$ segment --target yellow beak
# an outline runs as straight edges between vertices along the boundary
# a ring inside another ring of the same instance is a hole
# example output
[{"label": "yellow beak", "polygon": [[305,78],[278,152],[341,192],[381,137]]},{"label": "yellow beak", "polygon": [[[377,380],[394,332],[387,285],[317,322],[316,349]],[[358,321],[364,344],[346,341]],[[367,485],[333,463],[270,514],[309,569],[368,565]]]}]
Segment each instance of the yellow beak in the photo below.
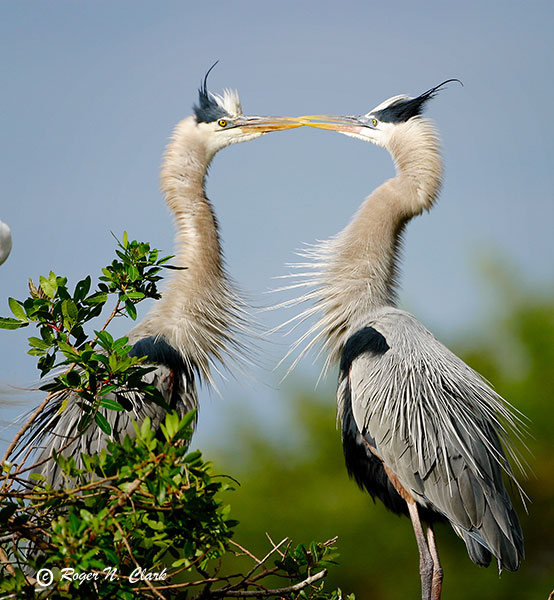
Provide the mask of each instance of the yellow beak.
[{"label": "yellow beak", "polygon": [[338,131],[351,131],[355,128],[364,127],[357,117],[349,116],[319,115],[305,115],[297,118],[301,123],[308,126],[324,129]]},{"label": "yellow beak", "polygon": [[248,117],[244,117],[237,125],[238,127],[247,129],[249,131],[254,131],[267,132],[285,130],[300,127],[304,125],[298,118],[263,116],[250,116]]}]

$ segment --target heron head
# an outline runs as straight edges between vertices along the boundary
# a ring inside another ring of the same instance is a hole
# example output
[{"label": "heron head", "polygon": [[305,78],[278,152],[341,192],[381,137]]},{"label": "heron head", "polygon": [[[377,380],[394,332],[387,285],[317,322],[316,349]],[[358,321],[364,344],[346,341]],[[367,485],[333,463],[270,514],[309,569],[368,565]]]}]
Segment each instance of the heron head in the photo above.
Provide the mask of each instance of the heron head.
[{"label": "heron head", "polygon": [[386,147],[393,134],[401,124],[405,123],[421,115],[427,101],[434,97],[440,88],[450,82],[456,81],[460,83],[458,79],[450,79],[414,98],[404,95],[400,95],[389,98],[365,114],[358,116],[309,115],[298,118],[303,123],[313,127],[332,130]]},{"label": "heron head", "polygon": [[208,71],[199,89],[199,101],[193,108],[197,126],[204,136],[209,147],[213,154],[230,144],[242,142],[251,140],[270,132],[300,127],[304,124],[297,119],[285,117],[265,116],[244,116],[238,94],[235,90],[225,89],[222,95],[214,94],[207,89],[207,77],[217,62]]}]

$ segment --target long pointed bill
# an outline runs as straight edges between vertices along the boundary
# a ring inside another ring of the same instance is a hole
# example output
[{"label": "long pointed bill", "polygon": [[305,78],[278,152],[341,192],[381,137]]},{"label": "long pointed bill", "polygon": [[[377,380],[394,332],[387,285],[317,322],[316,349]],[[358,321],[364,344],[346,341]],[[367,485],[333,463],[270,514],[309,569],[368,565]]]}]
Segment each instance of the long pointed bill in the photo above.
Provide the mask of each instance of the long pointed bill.
[{"label": "long pointed bill", "polygon": [[355,132],[365,127],[365,124],[360,121],[358,117],[352,116],[315,115],[306,115],[304,116],[298,117],[298,121],[305,125],[318,128],[343,132]]},{"label": "long pointed bill", "polygon": [[305,124],[298,119],[284,117],[262,116],[250,116],[248,117],[244,117],[237,123],[237,127],[250,131],[268,132],[284,130],[300,127]]}]

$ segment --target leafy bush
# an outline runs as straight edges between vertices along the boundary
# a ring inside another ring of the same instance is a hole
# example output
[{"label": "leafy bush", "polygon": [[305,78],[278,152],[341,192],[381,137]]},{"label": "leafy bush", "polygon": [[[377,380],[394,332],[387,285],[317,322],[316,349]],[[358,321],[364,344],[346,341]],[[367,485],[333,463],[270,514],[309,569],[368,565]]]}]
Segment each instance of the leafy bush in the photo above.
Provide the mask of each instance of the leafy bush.
[{"label": "leafy bush", "polygon": [[[97,426],[107,435],[113,432],[98,408],[120,411],[127,407],[107,396],[115,390],[128,389],[139,391],[145,401],[163,402],[156,388],[143,382],[142,377],[152,369],[143,357],[130,357],[127,337],[114,339],[106,329],[114,317],[124,315],[136,319],[136,304],[146,298],[159,298],[156,282],[170,257],[161,258],[146,243],[129,242],[125,234],[117,250],[117,259],[104,269],[99,285],[91,294],[91,277],[78,282],[71,294],[65,278],[53,274],[41,278],[38,286],[30,284],[31,296],[22,302],[9,298],[13,317],[0,319],[0,328],[15,329],[35,323],[41,337],[29,337],[30,354],[37,356],[41,374],[51,376],[41,388],[49,395],[23,426],[3,457],[0,496],[0,592],[3,598],[191,598],[267,596],[340,599],[341,591],[323,592],[323,579],[336,557],[333,540],[294,546],[287,537],[276,545],[270,539],[268,551],[261,559],[234,540],[237,522],[230,518],[230,506],[221,501],[221,493],[233,488],[234,479],[216,474],[212,465],[204,461],[199,451],[189,451],[194,411],[181,419],[169,411],[158,432],[153,430],[149,418],[135,426],[136,434],[119,442],[109,441],[100,454],[82,457],[82,469],[75,460],[54,452],[52,458],[64,473],[64,485],[55,489],[37,473],[24,446],[30,431],[50,402],[63,395],[62,411],[72,402],[78,403],[83,413],[75,435]],[[111,295],[116,305],[92,337],[85,333],[85,325],[100,317]],[[251,561],[246,571],[228,565],[245,556]]]}]

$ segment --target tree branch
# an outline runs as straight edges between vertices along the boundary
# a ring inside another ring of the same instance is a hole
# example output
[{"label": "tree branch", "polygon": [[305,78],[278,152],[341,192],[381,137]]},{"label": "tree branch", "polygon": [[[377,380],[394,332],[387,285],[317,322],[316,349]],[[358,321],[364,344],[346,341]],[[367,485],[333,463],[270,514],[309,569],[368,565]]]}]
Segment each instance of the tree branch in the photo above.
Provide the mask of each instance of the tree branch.
[{"label": "tree branch", "polygon": [[260,590],[248,590],[244,591],[236,590],[231,590],[227,588],[223,588],[219,590],[214,590],[209,592],[209,596],[215,596],[248,597],[262,597],[279,596],[299,591],[321,579],[327,575],[327,569],[323,569],[323,570],[313,575],[298,583],[291,586],[276,589]]}]

